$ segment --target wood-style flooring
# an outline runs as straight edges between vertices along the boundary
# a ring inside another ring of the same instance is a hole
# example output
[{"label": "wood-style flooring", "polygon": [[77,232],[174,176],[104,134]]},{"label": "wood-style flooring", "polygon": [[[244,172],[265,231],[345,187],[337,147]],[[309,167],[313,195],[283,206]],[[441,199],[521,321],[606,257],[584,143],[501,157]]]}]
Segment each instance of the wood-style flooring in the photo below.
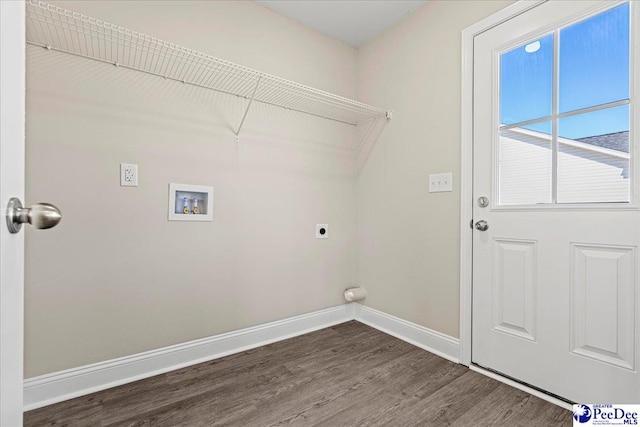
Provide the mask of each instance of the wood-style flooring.
[{"label": "wood-style flooring", "polygon": [[280,426],[284,425],[313,426],[566,426],[573,425],[571,412],[437,356],[355,321],[343,324],[234,355],[178,370],[25,413],[24,426]]}]

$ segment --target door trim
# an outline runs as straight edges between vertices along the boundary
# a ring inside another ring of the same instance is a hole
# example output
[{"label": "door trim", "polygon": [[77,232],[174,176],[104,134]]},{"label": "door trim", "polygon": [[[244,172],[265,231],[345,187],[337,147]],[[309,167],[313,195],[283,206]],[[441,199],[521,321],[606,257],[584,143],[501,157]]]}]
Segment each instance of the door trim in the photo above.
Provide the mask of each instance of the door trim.
[{"label": "door trim", "polygon": [[24,271],[24,232],[17,234],[9,234],[4,214],[9,198],[18,197],[24,200],[25,104],[25,6],[23,1],[0,1],[0,88],[2,92],[0,100],[0,117],[2,124],[0,131],[0,195],[0,209],[3,213],[0,222],[2,241],[0,264],[0,375],[2,379],[0,386],[0,426],[22,426],[23,404],[22,386],[23,378],[23,314],[24,300],[23,293]]},{"label": "door trim", "polygon": [[461,179],[460,246],[460,363],[470,367],[471,362],[472,300],[472,230],[470,226],[473,212],[473,47],[474,37],[510,19],[531,9],[549,0],[521,0],[464,29],[461,40],[462,45],[461,120]]}]

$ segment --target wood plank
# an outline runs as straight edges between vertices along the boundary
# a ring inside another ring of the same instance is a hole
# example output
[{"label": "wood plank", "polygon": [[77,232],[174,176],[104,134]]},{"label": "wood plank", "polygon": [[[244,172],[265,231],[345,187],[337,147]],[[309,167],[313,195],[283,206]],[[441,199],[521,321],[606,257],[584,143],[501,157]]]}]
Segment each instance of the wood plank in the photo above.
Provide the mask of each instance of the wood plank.
[{"label": "wood plank", "polygon": [[550,405],[546,402],[530,394],[501,383],[496,389],[451,425],[461,427],[471,425],[479,427],[501,425],[515,426],[520,425],[532,425],[537,422],[541,425],[552,427],[557,426],[569,426],[574,425],[571,416],[567,416],[568,411],[554,405]]},{"label": "wood plank", "polygon": [[345,408],[320,421],[317,425],[328,426],[334,426],[338,424],[353,426],[384,425],[385,422],[391,423],[397,418],[397,414],[408,410],[423,398],[437,391],[466,372],[466,368],[429,353],[419,350],[417,353],[418,369],[411,369],[410,363],[404,371],[397,373],[396,380],[382,385],[370,394],[362,393]]}]

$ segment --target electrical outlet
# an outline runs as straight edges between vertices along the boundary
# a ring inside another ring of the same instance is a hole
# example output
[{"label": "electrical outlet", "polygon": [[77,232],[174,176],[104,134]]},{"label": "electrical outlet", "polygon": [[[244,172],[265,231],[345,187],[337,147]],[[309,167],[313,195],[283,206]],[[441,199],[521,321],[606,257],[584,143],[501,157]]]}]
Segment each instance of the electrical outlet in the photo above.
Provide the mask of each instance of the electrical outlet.
[{"label": "electrical outlet", "polygon": [[120,186],[131,186],[138,187],[138,166],[135,164],[128,164],[120,163],[120,180],[121,178]]},{"label": "electrical outlet", "polygon": [[327,239],[328,237],[328,224],[317,224],[316,227],[316,239]]},{"label": "electrical outlet", "polygon": [[441,173],[439,174],[433,174],[429,175],[429,192],[448,192],[452,191],[452,173]]}]

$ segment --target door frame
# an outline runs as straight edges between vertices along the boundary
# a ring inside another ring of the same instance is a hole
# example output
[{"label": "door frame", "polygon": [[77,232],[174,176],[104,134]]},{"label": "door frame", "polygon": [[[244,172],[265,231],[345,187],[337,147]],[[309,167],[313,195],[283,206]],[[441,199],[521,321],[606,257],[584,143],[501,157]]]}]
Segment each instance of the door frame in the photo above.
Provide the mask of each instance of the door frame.
[{"label": "door frame", "polygon": [[15,426],[22,425],[23,409],[23,350],[24,334],[23,321],[24,299],[23,295],[24,283],[24,232],[17,234],[10,234],[5,223],[4,212],[10,197],[18,197],[24,201],[25,185],[25,92],[26,88],[25,63],[25,1],[0,1],[0,87],[3,95],[0,101],[0,119],[2,123],[0,130],[0,208],[3,212],[0,224],[2,240],[0,251],[0,372],[2,379],[0,386],[0,425]]},{"label": "door frame", "polygon": [[474,76],[473,59],[474,37],[496,26],[549,0],[521,0],[497,12],[466,28],[462,32],[462,67],[461,106],[461,179],[460,249],[460,363],[471,367],[472,329],[472,264],[473,230],[470,226],[473,216],[473,80]]}]

